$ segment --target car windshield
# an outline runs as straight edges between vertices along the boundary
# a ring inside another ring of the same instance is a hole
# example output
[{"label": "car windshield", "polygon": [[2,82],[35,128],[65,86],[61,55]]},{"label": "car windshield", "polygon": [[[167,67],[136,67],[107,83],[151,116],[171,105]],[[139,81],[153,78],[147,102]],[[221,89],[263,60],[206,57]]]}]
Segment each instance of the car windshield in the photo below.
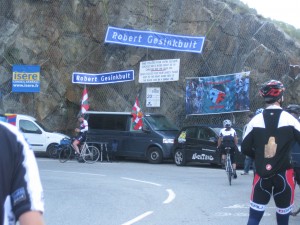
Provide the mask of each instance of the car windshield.
[{"label": "car windshield", "polygon": [[168,120],[165,116],[159,115],[152,115],[150,116],[145,116],[145,118],[150,124],[153,129],[157,131],[178,130],[178,128]]},{"label": "car windshield", "polygon": [[53,131],[46,128],[39,122],[36,120],[35,121],[43,130],[47,132],[51,132],[52,134]]}]

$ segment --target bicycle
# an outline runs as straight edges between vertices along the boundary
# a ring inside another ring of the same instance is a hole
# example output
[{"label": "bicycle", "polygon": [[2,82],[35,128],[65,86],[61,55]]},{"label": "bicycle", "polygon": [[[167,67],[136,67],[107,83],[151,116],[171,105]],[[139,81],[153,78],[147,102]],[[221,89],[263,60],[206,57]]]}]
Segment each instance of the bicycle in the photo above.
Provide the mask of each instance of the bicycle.
[{"label": "bicycle", "polygon": [[[88,142],[84,142],[80,148],[80,154],[78,159],[82,159],[85,163],[94,163],[98,160],[100,156],[100,152],[98,148],[92,145],[90,146],[86,143]],[[62,164],[63,163],[67,161],[75,156],[75,149],[73,148],[71,139],[68,139],[64,138],[61,142],[61,148],[59,151],[59,160]]]},{"label": "bicycle", "polygon": [[233,173],[233,169],[230,156],[231,147],[225,147],[226,154],[225,169],[226,172],[228,177],[229,185],[231,185],[232,178],[234,174]]}]

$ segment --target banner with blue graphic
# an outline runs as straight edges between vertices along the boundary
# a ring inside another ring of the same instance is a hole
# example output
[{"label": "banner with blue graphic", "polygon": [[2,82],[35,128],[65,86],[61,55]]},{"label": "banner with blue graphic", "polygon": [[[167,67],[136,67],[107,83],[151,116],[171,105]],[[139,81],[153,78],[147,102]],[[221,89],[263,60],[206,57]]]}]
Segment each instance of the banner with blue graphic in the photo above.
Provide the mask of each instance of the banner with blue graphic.
[{"label": "banner with blue graphic", "polygon": [[134,79],[134,72],[133,70],[130,70],[126,71],[119,71],[110,73],[94,74],[84,73],[74,72],[72,75],[72,83],[82,84],[86,84],[95,85],[102,84],[117,83],[122,82],[133,81]]},{"label": "banner with blue graphic", "polygon": [[38,65],[13,65],[12,89],[12,92],[24,92],[31,93],[40,92],[40,66]]},{"label": "banner with blue graphic", "polygon": [[186,114],[214,114],[227,113],[241,111],[249,111],[249,78],[250,72],[242,72],[240,73],[225,75],[205,77],[189,78],[186,79]]},{"label": "banner with blue graphic", "polygon": [[141,47],[161,49],[167,50],[182,51],[198,53],[201,53],[203,48],[205,37],[201,36],[192,36],[174,35],[170,34],[147,31],[134,30],[118,28],[109,26],[106,35],[105,39],[105,43],[112,43],[126,45],[136,46]]}]

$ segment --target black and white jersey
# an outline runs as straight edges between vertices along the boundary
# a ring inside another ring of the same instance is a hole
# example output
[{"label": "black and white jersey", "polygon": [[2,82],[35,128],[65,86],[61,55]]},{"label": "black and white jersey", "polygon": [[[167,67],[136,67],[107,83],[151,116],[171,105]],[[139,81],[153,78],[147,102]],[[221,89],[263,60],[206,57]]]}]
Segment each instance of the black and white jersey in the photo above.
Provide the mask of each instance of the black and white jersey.
[{"label": "black and white jersey", "polygon": [[33,151],[29,147],[23,135],[19,132],[17,128],[12,125],[6,123],[0,122],[0,143],[1,141],[0,150],[0,198],[1,203],[0,220],[0,224],[5,225],[14,224],[13,220],[17,220],[22,213],[33,210],[43,212],[44,210],[44,202],[43,191],[40,179],[37,165]]},{"label": "black and white jersey", "polygon": [[79,130],[80,128],[80,133],[83,134],[83,133],[88,131],[88,122],[85,120],[84,120],[80,123],[80,127]]},{"label": "black and white jersey", "polygon": [[248,123],[241,146],[242,153],[255,159],[256,173],[263,178],[269,177],[292,167],[291,162],[291,149],[295,141],[300,143],[300,122],[287,112],[283,111],[281,107],[273,105],[268,107],[261,113],[257,115]]}]

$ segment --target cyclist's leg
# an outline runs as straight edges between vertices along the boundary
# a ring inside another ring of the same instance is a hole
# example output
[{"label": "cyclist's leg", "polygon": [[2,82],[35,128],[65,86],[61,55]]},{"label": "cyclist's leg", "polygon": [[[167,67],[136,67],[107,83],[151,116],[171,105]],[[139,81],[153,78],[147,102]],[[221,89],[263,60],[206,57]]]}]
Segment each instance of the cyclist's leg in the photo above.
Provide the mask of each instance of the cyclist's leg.
[{"label": "cyclist's leg", "polygon": [[222,163],[223,165],[225,163],[226,155],[224,154],[223,153],[221,157]]},{"label": "cyclist's leg", "polygon": [[221,157],[221,162],[222,168],[225,168],[225,163],[226,155],[225,148],[224,150],[223,146],[220,147]]},{"label": "cyclist's leg", "polygon": [[293,204],[294,200],[294,189],[295,185],[293,177],[293,169],[289,169],[279,174],[274,177],[274,187],[273,194],[275,203],[277,208],[276,212],[277,224],[280,225],[287,225],[289,221],[289,216],[292,209]]},{"label": "cyclist's leg", "polygon": [[[300,188],[300,168],[299,166],[295,166],[294,169],[294,178],[296,182],[297,183],[299,188]],[[291,214],[292,216],[296,216],[299,212],[300,214],[300,208],[298,209],[292,213]]]},{"label": "cyclist's leg", "polygon": [[230,156],[232,164],[233,170],[234,179],[235,178],[237,178],[236,167],[235,155],[234,151],[231,151]]},{"label": "cyclist's leg", "polygon": [[80,151],[78,145],[80,142],[81,136],[77,136],[79,137],[76,137],[72,144],[72,146],[74,149],[76,154],[80,154]]},{"label": "cyclist's leg", "polygon": [[271,179],[263,179],[259,176],[256,174],[253,180],[253,184],[250,202],[250,208],[249,217],[247,225],[258,225],[265,211],[266,206],[270,200],[272,193],[272,188],[273,188]]}]

